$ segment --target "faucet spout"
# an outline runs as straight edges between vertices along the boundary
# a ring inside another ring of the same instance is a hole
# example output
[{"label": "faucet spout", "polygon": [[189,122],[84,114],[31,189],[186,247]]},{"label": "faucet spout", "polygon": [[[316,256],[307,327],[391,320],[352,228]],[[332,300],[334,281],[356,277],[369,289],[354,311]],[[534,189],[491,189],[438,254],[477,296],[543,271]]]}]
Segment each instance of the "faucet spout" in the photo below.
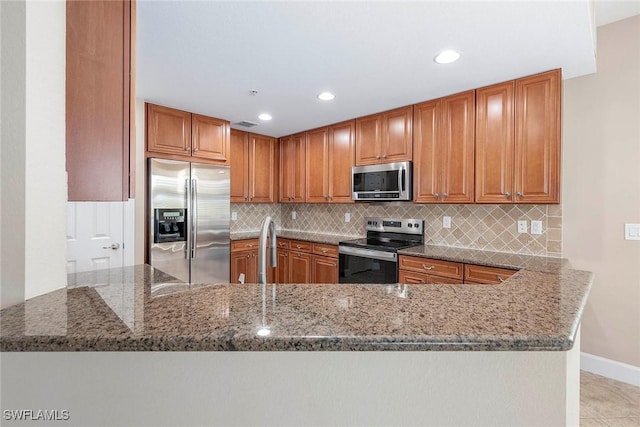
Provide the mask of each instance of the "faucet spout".
[{"label": "faucet spout", "polygon": [[258,283],[263,284],[267,283],[266,253],[267,239],[269,239],[270,255],[270,266],[275,268],[277,264],[276,245],[276,227],[275,223],[270,216],[266,216],[262,223],[259,240],[258,257]]}]

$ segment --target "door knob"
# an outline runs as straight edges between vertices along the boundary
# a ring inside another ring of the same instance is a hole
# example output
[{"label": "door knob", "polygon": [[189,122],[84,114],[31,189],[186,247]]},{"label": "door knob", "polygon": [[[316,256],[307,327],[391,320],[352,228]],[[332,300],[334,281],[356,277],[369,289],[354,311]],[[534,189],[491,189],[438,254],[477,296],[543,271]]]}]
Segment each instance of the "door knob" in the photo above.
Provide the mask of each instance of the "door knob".
[{"label": "door knob", "polygon": [[109,249],[116,250],[120,248],[120,244],[118,243],[114,243],[109,246],[106,246],[102,248],[105,249]]}]

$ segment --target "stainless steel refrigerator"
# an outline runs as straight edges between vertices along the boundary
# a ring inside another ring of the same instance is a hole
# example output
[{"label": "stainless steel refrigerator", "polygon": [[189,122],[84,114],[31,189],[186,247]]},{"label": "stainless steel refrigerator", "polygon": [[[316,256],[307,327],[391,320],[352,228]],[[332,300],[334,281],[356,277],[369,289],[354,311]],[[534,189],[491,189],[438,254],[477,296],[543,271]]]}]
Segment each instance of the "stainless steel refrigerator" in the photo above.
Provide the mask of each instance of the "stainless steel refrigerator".
[{"label": "stainless steel refrigerator", "polygon": [[230,264],[230,167],[159,159],[149,159],[149,224],[150,228],[149,251],[149,261],[152,266],[185,282],[196,283],[229,283]]}]

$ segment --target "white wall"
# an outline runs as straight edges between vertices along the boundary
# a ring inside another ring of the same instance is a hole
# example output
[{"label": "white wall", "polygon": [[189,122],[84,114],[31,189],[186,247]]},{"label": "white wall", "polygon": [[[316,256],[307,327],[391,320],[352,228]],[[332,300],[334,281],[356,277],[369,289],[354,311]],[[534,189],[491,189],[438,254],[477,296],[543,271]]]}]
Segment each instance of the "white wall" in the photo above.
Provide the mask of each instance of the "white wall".
[{"label": "white wall", "polygon": [[64,1],[45,2],[3,2],[2,9],[2,131],[2,231],[1,260],[2,307],[66,286],[65,255],[66,176],[65,171],[65,40],[66,10]]},{"label": "white wall", "polygon": [[564,81],[563,190],[563,254],[577,268],[595,272],[595,281],[583,317],[582,328],[583,352],[640,367],[640,241],[624,241],[624,223],[640,223],[640,15],[598,28],[597,74]]}]

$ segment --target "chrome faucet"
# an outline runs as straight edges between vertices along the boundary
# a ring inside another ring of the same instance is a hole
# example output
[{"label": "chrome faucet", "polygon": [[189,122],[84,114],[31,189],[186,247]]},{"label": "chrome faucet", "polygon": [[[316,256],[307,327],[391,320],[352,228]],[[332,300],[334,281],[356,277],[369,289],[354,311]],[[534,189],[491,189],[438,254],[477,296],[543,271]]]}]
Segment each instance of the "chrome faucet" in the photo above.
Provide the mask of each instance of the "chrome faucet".
[{"label": "chrome faucet", "polygon": [[271,259],[270,266],[275,268],[277,264],[276,245],[276,227],[275,223],[269,215],[262,222],[259,240],[258,257],[258,283],[263,284],[267,284],[266,251],[267,238],[270,238]]}]

